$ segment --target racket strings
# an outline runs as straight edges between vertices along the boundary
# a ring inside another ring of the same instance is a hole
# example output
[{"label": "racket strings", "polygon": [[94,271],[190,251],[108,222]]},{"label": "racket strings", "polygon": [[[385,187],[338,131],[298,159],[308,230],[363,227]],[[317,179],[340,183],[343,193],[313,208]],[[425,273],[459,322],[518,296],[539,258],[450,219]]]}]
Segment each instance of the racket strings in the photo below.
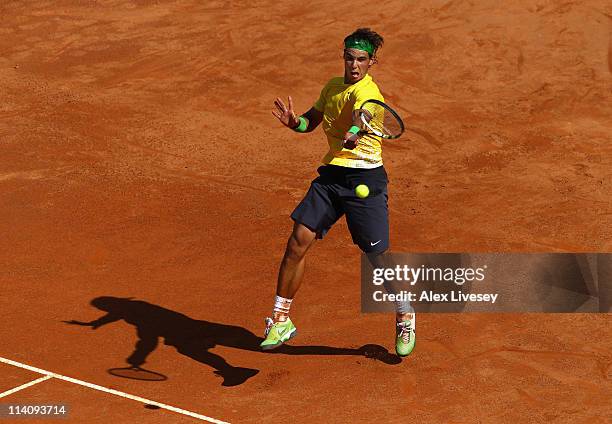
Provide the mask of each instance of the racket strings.
[{"label": "racket strings", "polygon": [[385,111],[384,116],[382,123],[382,131],[387,134],[391,136],[396,136],[402,133],[402,127],[400,123],[392,113]]},{"label": "racket strings", "polygon": [[362,107],[366,112],[363,113],[366,121],[371,128],[388,136],[394,137],[400,135],[403,131],[403,126],[394,114],[383,106],[372,102],[368,102]]}]

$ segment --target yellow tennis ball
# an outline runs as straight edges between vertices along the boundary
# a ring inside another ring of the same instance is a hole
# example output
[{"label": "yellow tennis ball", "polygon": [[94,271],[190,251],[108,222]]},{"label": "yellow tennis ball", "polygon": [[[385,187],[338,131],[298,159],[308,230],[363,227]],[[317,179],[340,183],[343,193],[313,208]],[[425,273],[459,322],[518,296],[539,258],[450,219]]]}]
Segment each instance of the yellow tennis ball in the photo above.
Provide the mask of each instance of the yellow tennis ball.
[{"label": "yellow tennis ball", "polygon": [[358,197],[363,199],[369,196],[369,190],[368,186],[364,184],[359,184],[355,189],[355,193],[357,196]]}]

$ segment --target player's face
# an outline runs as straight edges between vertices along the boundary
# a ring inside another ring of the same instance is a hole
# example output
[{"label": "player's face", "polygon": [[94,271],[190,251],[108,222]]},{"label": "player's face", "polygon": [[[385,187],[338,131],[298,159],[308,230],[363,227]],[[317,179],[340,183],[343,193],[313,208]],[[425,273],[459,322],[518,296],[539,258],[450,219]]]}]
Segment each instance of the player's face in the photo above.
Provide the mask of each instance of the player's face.
[{"label": "player's face", "polygon": [[345,71],[344,82],[348,84],[353,84],[361,80],[367,74],[369,67],[373,64],[373,60],[370,57],[369,53],[365,51],[356,49],[344,49],[344,61]]}]

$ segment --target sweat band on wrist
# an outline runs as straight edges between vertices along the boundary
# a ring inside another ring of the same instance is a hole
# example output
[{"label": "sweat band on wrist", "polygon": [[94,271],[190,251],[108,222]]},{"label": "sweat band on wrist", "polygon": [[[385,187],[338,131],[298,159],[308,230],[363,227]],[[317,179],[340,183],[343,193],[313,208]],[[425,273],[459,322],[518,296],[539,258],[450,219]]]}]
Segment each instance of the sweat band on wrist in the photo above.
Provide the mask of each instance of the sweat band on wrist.
[{"label": "sweat band on wrist", "polygon": [[348,130],[348,132],[353,134],[357,134],[360,132],[361,128],[355,125],[354,125]]},{"label": "sweat band on wrist", "polygon": [[297,127],[293,128],[294,131],[299,132],[305,132],[308,126],[308,120],[302,116],[300,116],[298,120],[299,120],[299,123]]}]

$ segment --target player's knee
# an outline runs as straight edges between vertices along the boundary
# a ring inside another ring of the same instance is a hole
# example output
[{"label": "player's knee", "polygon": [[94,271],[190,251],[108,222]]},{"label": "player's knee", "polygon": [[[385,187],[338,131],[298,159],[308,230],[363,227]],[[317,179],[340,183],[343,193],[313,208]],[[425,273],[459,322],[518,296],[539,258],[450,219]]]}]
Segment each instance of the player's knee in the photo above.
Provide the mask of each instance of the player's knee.
[{"label": "player's knee", "polygon": [[288,242],[285,256],[292,260],[301,260],[312,243],[315,237],[314,233],[313,233],[308,230],[302,232],[300,228],[296,228],[290,237]]},{"label": "player's knee", "polygon": [[385,256],[386,250],[383,251],[371,252],[369,252],[365,253],[369,261],[373,268],[384,268],[385,266]]},{"label": "player's knee", "polygon": [[289,240],[286,248],[285,257],[290,260],[295,261],[299,261],[304,257],[306,250],[295,238],[291,237]]}]

